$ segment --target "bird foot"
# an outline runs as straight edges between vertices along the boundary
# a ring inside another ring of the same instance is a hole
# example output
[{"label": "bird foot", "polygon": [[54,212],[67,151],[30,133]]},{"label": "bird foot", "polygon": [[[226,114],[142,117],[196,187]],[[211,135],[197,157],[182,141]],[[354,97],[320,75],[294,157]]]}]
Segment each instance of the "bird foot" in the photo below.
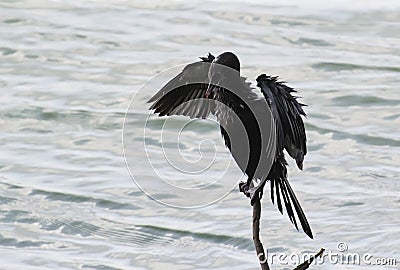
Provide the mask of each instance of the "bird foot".
[{"label": "bird foot", "polygon": [[265,184],[265,180],[258,185],[250,188],[248,184],[245,182],[240,182],[239,185],[239,190],[246,195],[246,197],[250,198],[251,201],[250,202],[252,206],[254,205],[255,201],[261,199],[263,195],[263,189]]},{"label": "bird foot", "polygon": [[239,184],[239,188],[240,192],[244,193],[247,196],[245,197],[250,197],[249,190],[250,189],[248,184],[245,182],[240,182]]},{"label": "bird foot", "polygon": [[256,200],[260,200],[262,198],[263,194],[263,190],[266,180],[264,180],[256,186],[249,187],[249,184],[246,182],[240,182],[239,185],[239,190],[246,195],[246,197],[250,198],[250,202],[252,206],[253,206]]},{"label": "bird foot", "polygon": [[[259,186],[250,188],[248,184],[244,182],[240,182],[239,185],[239,189],[246,197],[250,198],[251,205],[253,206],[255,201],[261,198],[262,194],[262,192],[261,194],[262,188]],[[261,191],[260,190],[261,188]]]}]

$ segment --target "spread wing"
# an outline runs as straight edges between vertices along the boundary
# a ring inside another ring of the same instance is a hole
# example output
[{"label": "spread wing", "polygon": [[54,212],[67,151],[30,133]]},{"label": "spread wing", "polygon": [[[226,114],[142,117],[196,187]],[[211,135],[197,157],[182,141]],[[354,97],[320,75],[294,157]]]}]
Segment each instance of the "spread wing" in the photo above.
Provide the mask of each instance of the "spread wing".
[{"label": "spread wing", "polygon": [[259,86],[271,109],[276,124],[277,132],[277,139],[278,143],[277,147],[277,151],[282,152],[285,148],[290,156],[296,160],[297,165],[301,170],[303,167],[303,163],[304,157],[307,153],[306,144],[306,135],[303,121],[301,116],[306,116],[302,106],[306,106],[297,101],[297,97],[291,95],[297,91],[287,86],[282,82],[278,82],[276,77],[272,77],[262,74],[257,79],[257,86]]},{"label": "spread wing", "polygon": [[216,58],[210,54],[206,57],[200,57],[201,61],[189,64],[178,75],[172,79],[147,102],[153,103],[149,109],[160,115],[158,116],[171,115],[184,115],[193,118],[205,118],[214,111],[215,104],[211,100],[207,100],[206,93],[208,86],[208,74],[210,63]]}]

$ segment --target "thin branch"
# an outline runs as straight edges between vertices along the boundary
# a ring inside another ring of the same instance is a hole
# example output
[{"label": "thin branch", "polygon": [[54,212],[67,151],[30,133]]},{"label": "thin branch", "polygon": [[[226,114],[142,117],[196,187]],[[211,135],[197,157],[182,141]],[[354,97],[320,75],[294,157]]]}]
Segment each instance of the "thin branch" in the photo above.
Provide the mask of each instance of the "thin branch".
[{"label": "thin branch", "polygon": [[270,270],[267,260],[267,258],[265,255],[264,249],[259,237],[259,233],[260,229],[259,227],[261,214],[261,205],[260,200],[257,193],[253,196],[258,196],[254,198],[253,213],[253,240],[255,247],[258,259],[259,259],[260,265],[262,270]]},{"label": "thin branch", "polygon": [[311,264],[315,259],[315,258],[320,257],[322,257],[322,255],[324,251],[324,250],[322,247],[321,250],[319,252],[309,259],[296,267],[294,270],[303,270],[308,269]]}]

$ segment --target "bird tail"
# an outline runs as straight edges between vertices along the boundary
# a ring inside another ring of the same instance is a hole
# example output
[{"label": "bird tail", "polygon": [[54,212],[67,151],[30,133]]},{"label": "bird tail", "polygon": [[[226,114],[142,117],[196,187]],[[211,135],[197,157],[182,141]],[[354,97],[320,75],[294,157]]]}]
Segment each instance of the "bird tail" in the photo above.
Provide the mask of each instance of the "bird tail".
[{"label": "bird tail", "polygon": [[294,213],[292,206],[293,205],[299,219],[304,232],[313,240],[313,235],[310,226],[297,198],[287,179],[286,172],[286,167],[284,163],[278,161],[274,165],[280,165],[284,167],[284,170],[279,170],[281,173],[281,177],[277,177],[270,180],[271,186],[271,199],[274,204],[275,194],[276,196],[277,205],[279,210],[283,215],[282,198],[286,208],[287,213],[292,223],[293,223],[297,230],[299,230]]}]

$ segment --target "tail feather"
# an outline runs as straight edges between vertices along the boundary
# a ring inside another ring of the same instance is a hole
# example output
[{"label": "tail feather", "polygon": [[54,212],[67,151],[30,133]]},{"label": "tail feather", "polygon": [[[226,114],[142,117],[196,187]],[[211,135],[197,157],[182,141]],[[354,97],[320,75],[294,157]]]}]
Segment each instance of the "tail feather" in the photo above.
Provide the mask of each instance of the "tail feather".
[{"label": "tail feather", "polygon": [[271,200],[273,204],[275,203],[274,200],[274,187],[275,181],[273,180],[270,181],[271,185],[271,191],[270,189],[271,195]]},{"label": "tail feather", "polygon": [[288,215],[292,223],[296,228],[298,231],[298,226],[295,218],[294,213],[290,200],[287,189],[286,188],[282,182],[281,180],[280,182],[280,186],[285,204],[285,205],[287,212]]},{"label": "tail feather", "polygon": [[283,182],[282,182],[286,188],[286,189],[288,192],[292,202],[294,206],[303,229],[306,234],[312,239],[313,239],[313,235],[311,229],[304,212],[303,211],[298,200],[297,199],[294,192],[289,183],[287,179],[285,178]]},{"label": "tail feather", "polygon": [[276,182],[276,196],[278,208],[281,213],[282,214],[283,214],[283,210],[281,202],[280,190],[279,186],[279,182]]},{"label": "tail feather", "polygon": [[292,206],[293,205],[296,212],[301,225],[305,233],[311,238],[313,238],[313,235],[310,226],[297,198],[287,179],[284,177],[277,179],[273,179],[269,182],[271,182],[271,199],[274,204],[274,193],[276,193],[276,199],[279,211],[283,214],[283,210],[282,207],[280,194],[282,194],[283,200],[284,201],[287,213],[292,223],[293,223],[297,230],[299,230],[298,227],[295,216]]}]

